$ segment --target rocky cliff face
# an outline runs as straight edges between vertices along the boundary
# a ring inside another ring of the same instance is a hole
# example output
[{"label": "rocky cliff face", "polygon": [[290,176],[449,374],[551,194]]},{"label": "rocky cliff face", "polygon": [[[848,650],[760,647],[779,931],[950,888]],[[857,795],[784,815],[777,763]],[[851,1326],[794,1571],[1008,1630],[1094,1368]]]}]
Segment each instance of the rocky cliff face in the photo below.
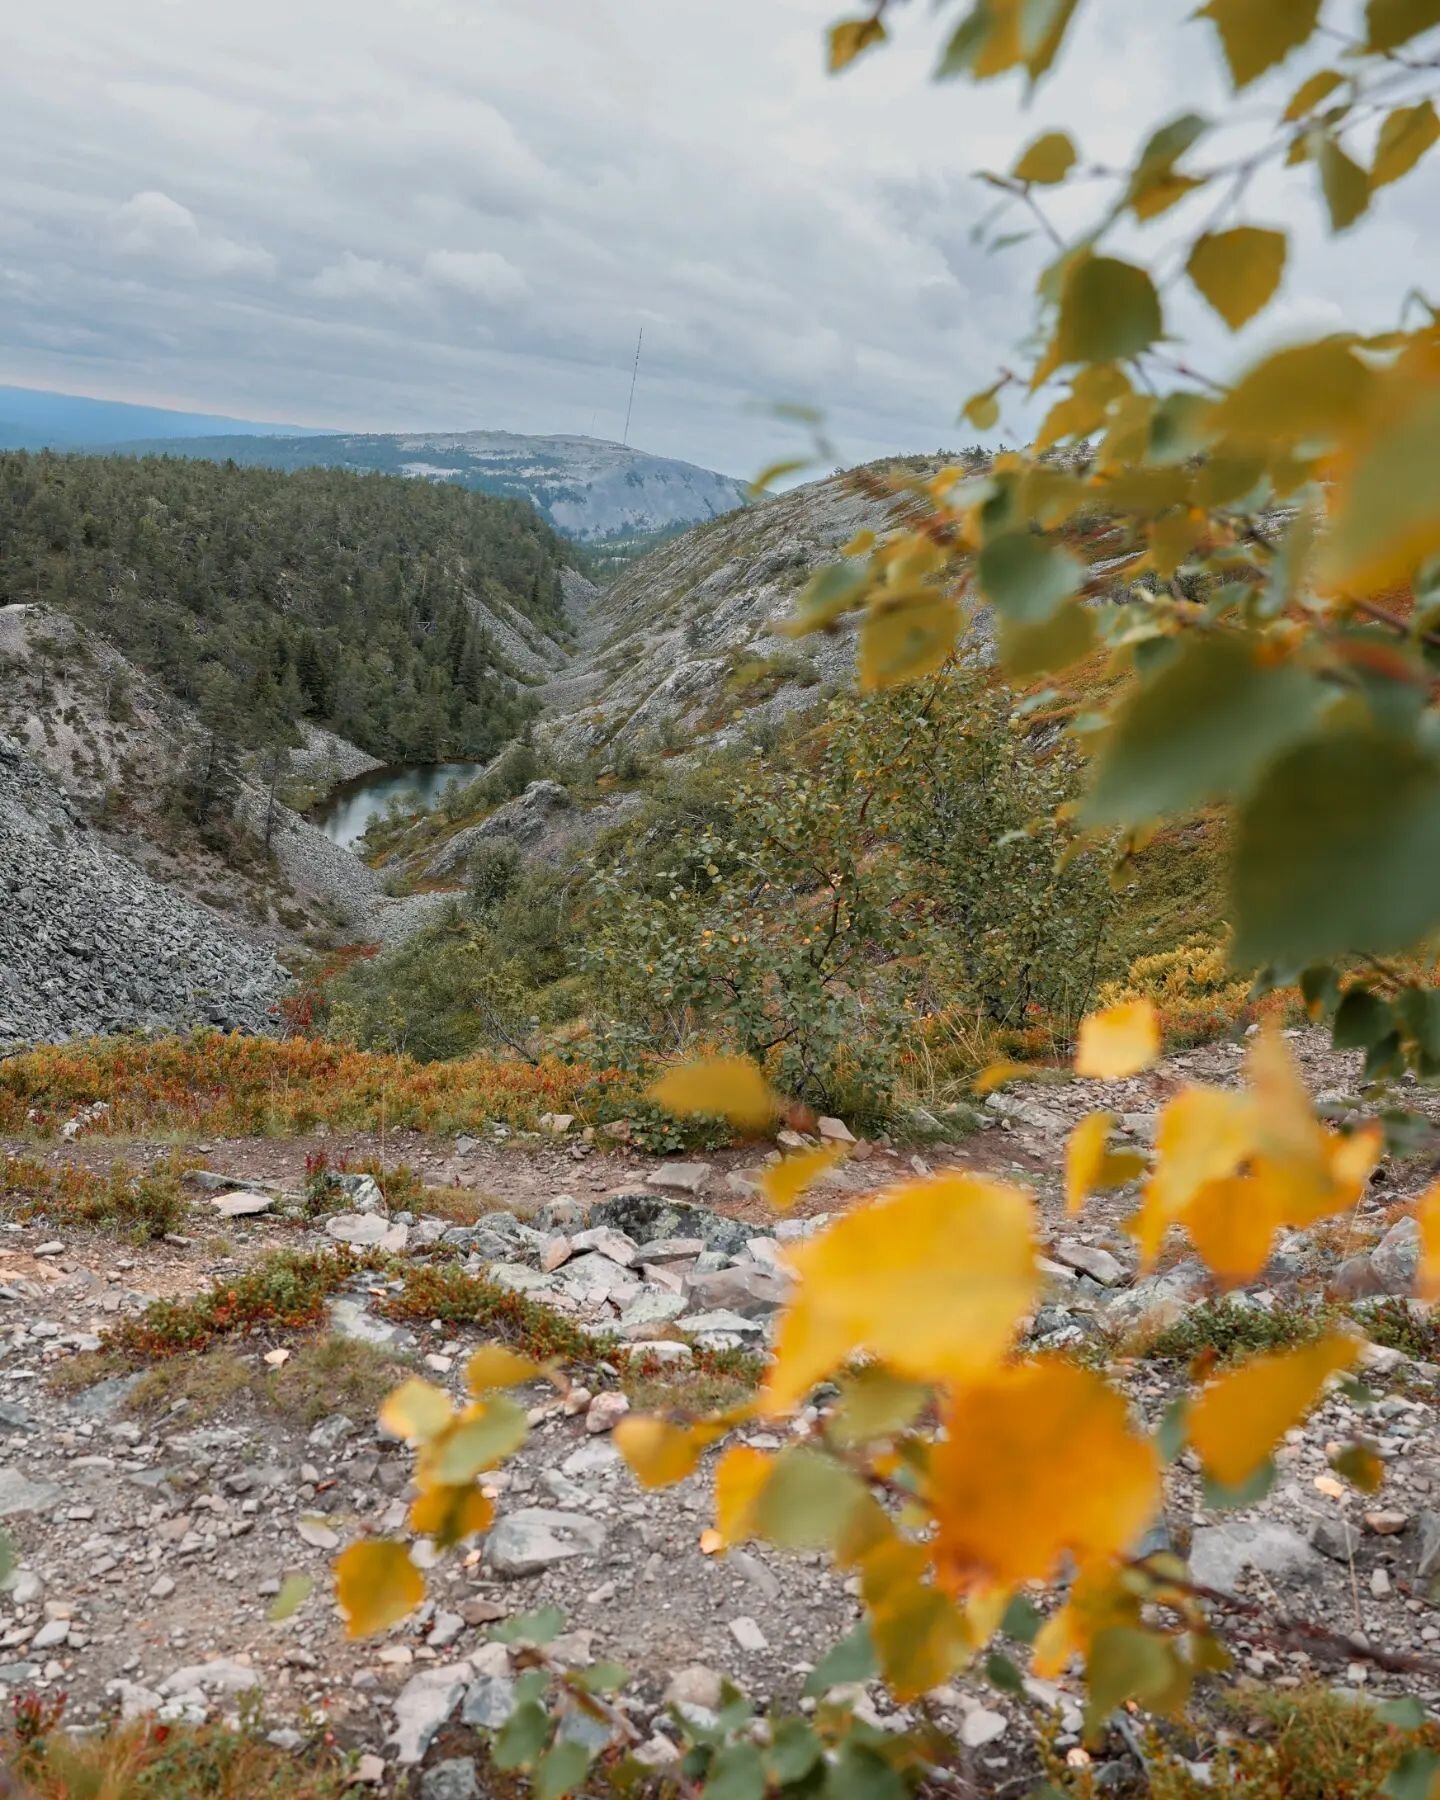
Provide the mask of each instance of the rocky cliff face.
[{"label": "rocky cliff face", "polygon": [[262,1031],[273,1026],[271,1010],[287,979],[271,951],[244,938],[233,921],[153,880],[88,829],[56,786],[12,740],[0,737],[0,1046],[145,1027],[180,1027],[198,1024]]},{"label": "rocky cliff face", "polygon": [[852,674],[855,640],[853,620],[832,633],[792,640],[772,630],[792,609],[813,570],[832,560],[858,531],[887,523],[887,504],[863,495],[842,475],[803,486],[692,530],[639,561],[598,597],[578,624],[580,646],[568,667],[541,690],[549,720],[540,729],[558,756],[569,760],[603,749],[719,745],[811,703]]}]

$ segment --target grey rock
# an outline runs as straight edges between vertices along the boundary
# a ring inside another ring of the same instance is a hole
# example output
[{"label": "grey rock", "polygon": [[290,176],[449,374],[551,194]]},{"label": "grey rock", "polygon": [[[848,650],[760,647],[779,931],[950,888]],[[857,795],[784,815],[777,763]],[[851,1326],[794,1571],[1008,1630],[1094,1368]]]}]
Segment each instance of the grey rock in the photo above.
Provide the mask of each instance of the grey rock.
[{"label": "grey rock", "polygon": [[596,1520],[581,1514],[542,1508],[527,1508],[504,1515],[492,1529],[485,1542],[485,1554],[491,1568],[498,1575],[511,1580],[538,1573],[560,1561],[597,1555],[605,1543],[605,1527]]},{"label": "grey rock", "polygon": [[1189,1563],[1191,1577],[1197,1584],[1233,1592],[1244,1569],[1252,1568],[1272,1577],[1312,1578],[1319,1566],[1318,1558],[1307,1539],[1292,1527],[1272,1520],[1256,1520],[1196,1528],[1192,1539]]},{"label": "grey rock", "polygon": [[32,1480],[17,1469],[6,1466],[0,1468],[0,1518],[15,1516],[47,1510],[57,1505],[62,1498],[62,1491],[57,1485],[47,1480]]},{"label": "grey rock", "polygon": [[504,1676],[496,1675],[485,1675],[477,1678],[471,1685],[466,1694],[461,1715],[463,1723],[479,1728],[495,1730],[502,1726],[508,1718],[514,1706],[514,1681]]},{"label": "grey rock", "polygon": [[1062,1240],[1053,1247],[1053,1254],[1057,1261],[1071,1269],[1086,1274],[1106,1288],[1118,1286],[1126,1279],[1127,1271],[1119,1259],[1101,1247],[1084,1244],[1073,1240]]},{"label": "grey rock", "polygon": [[412,1766],[421,1761],[434,1737],[459,1705],[469,1685],[472,1670],[466,1661],[420,1671],[409,1680],[396,1698],[394,1727],[387,1741],[394,1746],[396,1759],[402,1766]]},{"label": "grey rock", "polygon": [[83,1390],[70,1400],[70,1410],[87,1419],[102,1420],[112,1418],[143,1379],[142,1374],[138,1374],[112,1377]]},{"label": "grey rock", "polygon": [[233,1190],[211,1196],[211,1205],[221,1217],[236,1218],[266,1213],[273,1206],[273,1197],[267,1194],[244,1190]]},{"label": "grey rock", "polygon": [[1416,1579],[1433,1603],[1440,1594],[1440,1512],[1426,1508],[1418,1514],[1418,1556]]},{"label": "grey rock", "polygon": [[347,1415],[335,1414],[321,1420],[310,1430],[307,1441],[312,1446],[332,1452],[348,1438],[354,1435],[356,1428],[355,1424]]},{"label": "grey rock", "polygon": [[1420,1249],[1420,1234],[1418,1221],[1412,1216],[1406,1216],[1398,1221],[1389,1229],[1370,1255],[1370,1266],[1378,1284],[1378,1292],[1394,1295],[1408,1295],[1414,1291],[1418,1273]]},{"label": "grey rock", "polygon": [[646,1186],[689,1194],[696,1194],[702,1191],[712,1172],[711,1165],[700,1162],[675,1162],[664,1164],[646,1177]]},{"label": "grey rock", "polygon": [[347,1296],[333,1296],[327,1305],[332,1331],[338,1335],[352,1340],[382,1346],[392,1343],[399,1333],[397,1327],[378,1318],[366,1308],[362,1302]]},{"label": "grey rock", "polygon": [[701,1313],[684,1315],[676,1322],[678,1328],[694,1335],[722,1333],[745,1337],[757,1338],[764,1335],[764,1324],[726,1309],[720,1309]]},{"label": "grey rock", "polygon": [[794,1284],[789,1276],[752,1265],[734,1265],[711,1273],[698,1270],[686,1279],[687,1293],[696,1309],[727,1308],[746,1317],[764,1318],[779,1310],[790,1298]]},{"label": "grey rock", "polygon": [[254,1668],[229,1659],[220,1658],[205,1663],[183,1666],[160,1683],[159,1691],[164,1698],[174,1698],[190,1692],[199,1692],[208,1696],[229,1696],[244,1692],[260,1684],[260,1675]]},{"label": "grey rock", "polygon": [[421,1800],[478,1800],[480,1790],[475,1760],[471,1758],[452,1758],[434,1765],[422,1776],[420,1787]]},{"label": "grey rock", "polygon": [[401,1224],[392,1224],[380,1213],[356,1213],[334,1214],[325,1221],[326,1234],[338,1241],[356,1247],[378,1247],[394,1251],[403,1250],[408,1240],[408,1227]]},{"label": "grey rock", "polygon": [[[607,1224],[622,1231],[643,1248],[658,1240],[697,1239],[707,1249],[733,1256],[741,1253],[748,1238],[754,1235],[754,1227],[678,1199],[667,1199],[656,1193],[626,1192],[611,1196],[591,1209],[588,1216],[590,1225]],[[646,1251],[641,1260],[649,1259]]]},{"label": "grey rock", "polygon": [[1311,1541],[1315,1549],[1330,1559],[1343,1564],[1348,1564],[1362,1541],[1362,1535],[1359,1529],[1343,1517],[1327,1515],[1318,1522],[1312,1534]]}]

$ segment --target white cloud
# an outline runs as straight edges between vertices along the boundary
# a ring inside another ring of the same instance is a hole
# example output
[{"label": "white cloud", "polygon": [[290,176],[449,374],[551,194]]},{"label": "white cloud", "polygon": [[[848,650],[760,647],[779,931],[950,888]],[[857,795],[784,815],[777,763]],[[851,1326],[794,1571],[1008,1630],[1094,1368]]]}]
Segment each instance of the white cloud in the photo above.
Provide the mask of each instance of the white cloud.
[{"label": "white cloud", "polygon": [[360,256],[347,249],[336,261],[326,266],[309,283],[310,291],[324,299],[341,303],[355,301],[379,301],[386,304],[406,304],[417,297],[418,286],[413,276],[381,259]]},{"label": "white cloud", "polygon": [[512,305],[524,299],[529,293],[529,284],[521,271],[503,255],[494,251],[471,251],[437,250],[427,254],[423,267],[425,278],[434,286],[502,307]]},{"label": "white cloud", "polygon": [[[0,72],[0,266],[8,270],[0,379],[365,430],[433,426],[621,433],[637,328],[646,330],[632,441],[745,475],[788,449],[787,433],[749,403],[799,398],[825,405],[846,458],[964,441],[955,410],[1013,351],[1032,319],[1036,274],[1050,252],[1042,236],[987,257],[970,232],[994,196],[971,179],[1045,129],[1071,128],[1086,161],[1118,165],[1158,119],[1230,106],[1209,28],[1151,0],[1091,0],[1057,73],[1023,110],[1016,83],[931,84],[939,27],[924,6],[897,7],[895,44],[832,81],[823,73],[822,33],[840,0],[724,0],[725,29],[714,28],[719,0],[484,0],[349,0],[343,35],[326,0],[247,0],[243,8],[175,4],[175,0],[48,0],[17,15]],[[1257,177],[1245,196],[1252,217],[1292,229],[1282,322],[1382,324],[1432,242],[1423,174],[1381,192],[1363,244],[1326,242],[1316,224],[1313,169]],[[1167,319],[1197,332],[1199,365],[1224,373],[1251,350],[1249,333],[1232,340],[1182,284],[1166,291]],[[1104,198],[1101,183],[1048,202],[1064,232],[1083,232]],[[1292,60],[1274,79],[1288,93],[1303,72]],[[1144,233],[1147,254],[1170,228],[1163,219]]]},{"label": "white cloud", "polygon": [[113,219],[114,248],[123,256],[151,261],[173,271],[202,276],[250,275],[269,276],[275,269],[275,258],[268,251],[240,242],[214,230],[206,229],[191,210],[157,189],[138,192],[116,210]]}]

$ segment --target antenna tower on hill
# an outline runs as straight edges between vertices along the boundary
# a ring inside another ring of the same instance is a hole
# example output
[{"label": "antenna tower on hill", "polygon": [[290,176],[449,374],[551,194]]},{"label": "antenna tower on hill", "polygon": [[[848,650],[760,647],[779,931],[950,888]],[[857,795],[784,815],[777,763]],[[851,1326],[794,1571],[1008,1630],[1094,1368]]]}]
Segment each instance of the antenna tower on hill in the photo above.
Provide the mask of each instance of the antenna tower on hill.
[{"label": "antenna tower on hill", "polygon": [[638,335],[632,379],[622,444],[628,447],[628,438],[636,386],[638,379],[638,371],[643,340],[643,325]]}]

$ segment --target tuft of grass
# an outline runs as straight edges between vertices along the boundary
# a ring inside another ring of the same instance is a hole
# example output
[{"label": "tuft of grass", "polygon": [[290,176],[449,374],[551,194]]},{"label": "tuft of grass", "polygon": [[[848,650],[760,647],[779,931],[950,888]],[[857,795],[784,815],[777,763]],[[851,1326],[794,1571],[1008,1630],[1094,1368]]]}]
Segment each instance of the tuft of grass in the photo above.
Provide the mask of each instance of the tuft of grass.
[{"label": "tuft of grass", "polygon": [[336,1753],[319,1748],[285,1752],[268,1744],[256,1730],[213,1725],[186,1727],[141,1722],[82,1737],[71,1736],[47,1715],[35,1730],[25,1711],[26,1697],[16,1698],[9,1728],[0,1735],[0,1768],[13,1772],[30,1800],[339,1800],[355,1788]]},{"label": "tuft of grass", "polygon": [[135,1318],[122,1321],[103,1333],[102,1348],[136,1364],[201,1350],[232,1334],[257,1328],[270,1331],[306,1329],[322,1322],[325,1300],[368,1263],[346,1250],[315,1253],[277,1252],[265,1257],[244,1272],[219,1280],[193,1299],[157,1301]]},{"label": "tuft of grass", "polygon": [[376,1346],[324,1334],[299,1344],[288,1361],[275,1370],[249,1362],[224,1345],[170,1357],[148,1369],[126,1399],[126,1411],[149,1417],[169,1411],[177,1401],[184,1400],[192,1417],[208,1420],[243,1398],[302,1431],[338,1411],[357,1419],[374,1418],[387,1394],[413,1372],[410,1364]]},{"label": "tuft of grass", "polygon": [[615,1359],[618,1350],[612,1340],[591,1334],[548,1307],[523,1294],[513,1292],[483,1276],[470,1276],[452,1262],[408,1265],[401,1291],[379,1302],[379,1311],[394,1319],[421,1322],[437,1319],[448,1325],[470,1325],[536,1359],[556,1357],[568,1362],[592,1363]]},{"label": "tuft of grass", "polygon": [[220,1348],[208,1351],[186,1353],[165,1359],[145,1371],[125,1400],[125,1411],[144,1417],[154,1417],[170,1411],[178,1402],[186,1402],[187,1412],[197,1420],[207,1420],[224,1411],[237,1397],[250,1389],[255,1375],[251,1367],[229,1349]]},{"label": "tuft of grass", "polygon": [[1413,1311],[1405,1299],[1396,1297],[1353,1306],[1350,1313],[1376,1344],[1397,1350],[1417,1360],[1433,1363],[1440,1362],[1440,1309],[1431,1308],[1423,1314]]},{"label": "tuft of grass", "polygon": [[188,1201],[181,1183],[186,1163],[174,1158],[152,1170],[136,1170],[118,1159],[104,1177],[79,1167],[51,1168],[35,1159],[0,1153],[0,1197],[18,1217],[44,1217],[61,1226],[106,1228],[153,1240],[178,1230],[188,1215]]},{"label": "tuft of grass", "polygon": [[[630,1355],[622,1373],[621,1386],[633,1408],[640,1412],[691,1416],[728,1409],[748,1399],[758,1385],[764,1365],[740,1352],[697,1354],[695,1363],[683,1365],[664,1365]],[[718,1357],[728,1355],[740,1359],[734,1367],[720,1368],[712,1366]]]},{"label": "tuft of grass", "polygon": [[329,1334],[305,1340],[281,1368],[254,1374],[261,1402],[289,1423],[306,1430],[334,1412],[344,1413],[358,1421],[374,1418],[387,1395],[414,1371],[410,1363],[378,1346]]},{"label": "tuft of grass", "polygon": [[1403,1731],[1377,1717],[1373,1703],[1365,1697],[1347,1698],[1319,1685],[1286,1692],[1258,1690],[1233,1697],[1228,1704],[1244,1727],[1215,1752],[1208,1785],[1183,1766],[1163,1762],[1152,1771],[1151,1792],[1155,1800],[1336,1800],[1383,1800],[1389,1780],[1407,1749],[1420,1745],[1433,1750],[1440,1744],[1440,1730],[1430,1726],[1418,1733]]},{"label": "tuft of grass", "polygon": [[1152,1361],[1190,1363],[1202,1358],[1211,1363],[1225,1363],[1254,1352],[1290,1348],[1318,1338],[1332,1321],[1327,1309],[1280,1305],[1269,1311],[1231,1304],[1225,1301],[1208,1300],[1187,1310],[1181,1317],[1131,1348],[1131,1353]]}]

